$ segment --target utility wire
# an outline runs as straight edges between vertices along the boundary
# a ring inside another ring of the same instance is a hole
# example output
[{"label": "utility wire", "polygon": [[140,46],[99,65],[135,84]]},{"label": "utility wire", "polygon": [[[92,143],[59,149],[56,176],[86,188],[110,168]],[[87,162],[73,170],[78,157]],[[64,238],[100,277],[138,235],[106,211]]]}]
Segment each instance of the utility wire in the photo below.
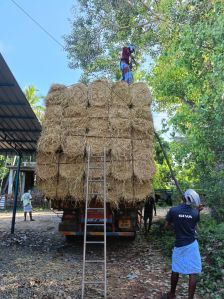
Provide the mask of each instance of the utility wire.
[{"label": "utility wire", "polygon": [[[55,42],[61,47],[64,49],[64,46],[51,34],[38,22],[15,1],[16,0],[11,0],[11,2],[15,5],[30,19],[43,31]],[[165,158],[169,167],[171,175],[180,194],[183,194],[183,192],[179,185],[178,181],[177,181],[173,171],[167,155],[159,136],[155,130],[154,133],[160,145],[163,152]],[[96,75],[95,74],[91,74],[97,79],[98,79]],[[117,96],[121,98],[120,95],[116,94],[117,93],[113,91]],[[111,91],[111,89],[106,83],[105,86],[107,86]],[[66,87],[69,87],[74,85],[76,84],[72,84],[68,86]]]},{"label": "utility wire", "polygon": [[60,42],[50,33],[37,21],[22,7],[14,0],[10,0],[13,4],[19,8],[19,10],[20,10],[33,22],[46,34],[55,42],[61,47],[64,49],[64,45]]}]

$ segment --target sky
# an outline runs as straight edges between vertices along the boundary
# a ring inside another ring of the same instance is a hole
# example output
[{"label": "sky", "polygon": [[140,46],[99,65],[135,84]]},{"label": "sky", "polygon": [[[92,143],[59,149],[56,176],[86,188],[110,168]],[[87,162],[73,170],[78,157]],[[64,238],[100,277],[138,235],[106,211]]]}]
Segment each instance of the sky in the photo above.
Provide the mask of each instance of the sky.
[{"label": "sky", "polygon": [[[72,19],[72,7],[77,4],[75,0],[40,0],[36,1],[26,0],[0,0],[0,51],[6,61],[22,90],[30,85],[34,85],[38,90],[38,95],[42,96],[46,96],[50,86],[55,83],[70,85],[78,82],[81,73],[80,70],[76,70],[68,68],[68,61],[67,54],[59,44],[64,44],[63,36],[70,33],[71,27],[69,19]],[[15,3],[16,3],[48,32],[58,42],[56,42],[45,33],[18,8]],[[161,129],[161,119],[167,115],[154,113],[153,116],[156,129]]]},{"label": "sky", "polygon": [[[0,51],[14,75],[22,90],[29,85],[34,85],[39,91],[39,95],[46,95],[49,88],[52,83],[59,83],[69,85],[78,81],[80,75],[80,71],[70,69],[68,66],[68,61],[66,53],[60,45],[53,40],[33,22],[14,4],[12,0],[0,0]],[[36,1],[24,0],[13,0],[17,3],[34,19],[60,43],[64,45],[63,35],[70,33],[70,23],[68,19],[72,17],[71,9],[75,1],[73,0],[40,0]]]}]

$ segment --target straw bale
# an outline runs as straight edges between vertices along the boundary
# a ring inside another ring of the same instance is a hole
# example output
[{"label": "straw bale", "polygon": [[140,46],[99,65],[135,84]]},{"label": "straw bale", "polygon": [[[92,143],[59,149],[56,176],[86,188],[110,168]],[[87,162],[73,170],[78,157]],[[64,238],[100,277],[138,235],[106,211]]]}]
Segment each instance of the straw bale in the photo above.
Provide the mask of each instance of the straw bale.
[{"label": "straw bale", "polygon": [[62,140],[63,140],[62,145],[62,149],[63,153],[67,155],[69,157],[76,158],[80,157],[80,159],[83,159],[85,152],[85,147],[86,141],[85,137],[81,136],[71,136],[64,134]]},{"label": "straw bale", "polygon": [[112,204],[114,204],[118,206],[118,204],[122,196],[122,190],[120,186],[121,184],[122,183],[118,182],[111,178],[107,178],[108,191],[107,194],[107,201],[108,201]]},{"label": "straw bale", "polygon": [[131,109],[126,105],[123,106],[119,105],[114,105],[109,108],[109,117],[118,118],[124,118],[126,119],[131,117]]},{"label": "straw bale", "polygon": [[109,120],[110,119],[101,117],[99,118],[95,117],[93,118],[89,118],[88,121],[88,131],[87,135],[89,136],[102,137],[109,137]]},{"label": "straw bale", "polygon": [[66,88],[66,86],[65,85],[57,84],[53,84],[50,88],[47,96],[45,101],[46,105],[46,106],[55,105],[61,105],[64,100],[66,96],[65,94]]},{"label": "straw bale", "polygon": [[42,191],[47,199],[54,199],[56,196],[56,194],[57,180],[50,179],[44,180],[42,180],[38,179],[37,184],[38,189]]},{"label": "straw bale", "polygon": [[76,105],[78,106],[69,106],[64,108],[63,115],[64,118],[71,118],[75,117],[80,118],[89,116],[88,115],[88,113],[87,108],[80,105]]},{"label": "straw bale", "polygon": [[66,89],[65,97],[63,99],[62,104],[64,107],[71,106],[86,108],[88,103],[87,98],[88,91],[88,87],[85,84],[81,83],[77,83]]},{"label": "straw bale", "polygon": [[49,178],[55,178],[57,176],[58,172],[58,164],[56,163],[46,163],[42,164],[38,163],[36,167],[36,173],[39,178],[43,180],[45,180]]},{"label": "straw bale", "polygon": [[134,168],[134,174],[138,181],[139,180],[141,182],[150,180],[153,178],[155,171],[154,161],[152,160],[136,160],[133,162]]},{"label": "straw bale", "polygon": [[56,192],[56,198],[58,199],[65,200],[69,195],[69,188],[67,180],[65,178],[59,177],[57,181]]},{"label": "straw bale", "polygon": [[144,119],[136,118],[134,119],[132,119],[131,124],[133,130],[132,131],[132,137],[135,139],[149,138],[153,136],[154,136],[154,130],[153,123],[154,122],[150,121]]},{"label": "straw bale", "polygon": [[39,152],[36,157],[36,161],[37,165],[39,164],[58,163],[58,154],[55,154]]},{"label": "straw bale", "polygon": [[129,119],[119,118],[112,118],[112,117],[109,119],[110,123],[110,133],[112,137],[116,137],[131,138],[131,123]]},{"label": "straw bale", "polygon": [[149,181],[144,182],[134,181],[134,191],[135,199],[136,201],[140,200],[144,200],[146,197],[147,196],[152,192],[152,183],[153,182]]},{"label": "straw bale", "polygon": [[117,204],[123,199],[124,199],[128,202],[132,202],[135,200],[134,195],[134,189],[133,185],[132,180],[120,181],[113,179],[111,179],[110,182],[108,189],[108,199],[110,202],[111,203],[116,205]]},{"label": "straw bale", "polygon": [[75,181],[77,180],[80,182],[84,175],[84,171],[85,165],[84,163],[77,163],[73,164],[69,163],[60,163],[59,168],[59,172],[60,176],[66,179],[71,179]]},{"label": "straw bale", "polygon": [[103,155],[104,149],[105,147],[107,152],[110,150],[111,146],[110,147],[111,142],[110,138],[103,138],[91,137],[87,136],[86,139],[86,151],[89,147],[90,145],[92,153],[92,154],[97,155]]},{"label": "straw bale", "polygon": [[115,179],[121,181],[125,181],[129,179],[133,176],[133,170],[132,161],[113,161],[111,164],[111,176]]},{"label": "straw bale", "polygon": [[[94,162],[93,166],[98,168],[96,169],[91,169],[89,175],[92,177],[90,178],[97,179],[102,178],[104,170],[103,167],[103,161],[99,161],[101,160],[99,158],[98,161]],[[108,178],[111,174],[111,163],[108,159],[106,162],[106,177]],[[87,170],[85,167],[85,175],[87,175]],[[91,164],[92,166],[92,163]]]},{"label": "straw bale", "polygon": [[111,95],[111,86],[109,82],[105,80],[96,80],[89,85],[88,90],[88,97],[90,106],[99,106],[108,107]]},{"label": "straw bale", "polygon": [[112,138],[111,141],[111,155],[112,161],[117,161],[115,160],[122,161],[120,160],[126,161],[128,161],[132,160],[132,143],[131,139],[117,138]]},{"label": "straw bale", "polygon": [[59,119],[59,121],[60,121],[62,117],[62,112],[63,110],[61,106],[59,105],[50,105],[52,106],[47,106],[46,108],[45,115],[45,119],[48,120],[52,120],[52,121],[57,123]]},{"label": "straw bale", "polygon": [[146,120],[152,120],[152,116],[150,108],[147,106],[145,107],[132,107],[134,108],[130,109],[131,113],[130,111],[131,117],[133,119],[138,118]]},{"label": "straw bale", "polygon": [[144,139],[146,140],[133,140],[133,159],[136,160],[147,160],[145,161],[152,159],[153,155],[153,141],[149,139]]},{"label": "straw bale", "polygon": [[75,136],[78,135],[84,135],[86,134],[86,130],[88,126],[88,118],[86,117],[74,117],[70,118],[64,118],[62,121],[62,126],[63,132],[67,135]]},{"label": "straw bale", "polygon": [[108,107],[96,106],[91,106],[87,108],[88,116],[90,117],[94,117],[96,118],[101,117],[105,117],[105,118],[109,117],[109,114]]},{"label": "straw bale", "polygon": [[43,131],[39,139],[37,147],[38,151],[41,152],[50,153],[54,153],[60,150],[61,146],[61,140],[60,131],[52,131],[54,130],[47,132]]},{"label": "straw bale", "polygon": [[82,179],[68,179],[67,182],[68,184],[69,194],[73,199],[77,201],[84,200],[84,180]]},{"label": "straw bale", "polygon": [[130,95],[131,103],[133,106],[142,107],[151,105],[152,99],[152,97],[150,91],[148,87],[145,83],[141,82],[138,82],[131,85],[130,86]]},{"label": "straw bale", "polygon": [[114,83],[111,89],[111,102],[112,106],[118,105],[119,106],[126,106],[130,104],[130,96],[129,85],[124,81],[121,81]]}]

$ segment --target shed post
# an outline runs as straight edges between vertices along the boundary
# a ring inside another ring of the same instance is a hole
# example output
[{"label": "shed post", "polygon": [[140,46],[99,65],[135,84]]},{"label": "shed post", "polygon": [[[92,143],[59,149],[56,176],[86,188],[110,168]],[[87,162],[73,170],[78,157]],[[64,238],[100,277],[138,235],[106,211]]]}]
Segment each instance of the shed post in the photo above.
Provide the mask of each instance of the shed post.
[{"label": "shed post", "polygon": [[17,207],[17,201],[19,185],[20,170],[21,162],[21,155],[19,155],[18,163],[17,167],[16,178],[16,183],[14,197],[13,211],[11,227],[11,234],[14,234],[15,224],[16,213]]}]

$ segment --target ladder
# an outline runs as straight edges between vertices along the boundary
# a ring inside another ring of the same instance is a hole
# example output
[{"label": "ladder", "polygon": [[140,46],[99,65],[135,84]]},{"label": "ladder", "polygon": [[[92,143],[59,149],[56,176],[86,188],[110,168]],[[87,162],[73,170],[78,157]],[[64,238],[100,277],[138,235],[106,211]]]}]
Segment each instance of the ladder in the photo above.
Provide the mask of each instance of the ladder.
[{"label": "ladder", "polygon": [[[107,195],[106,182],[106,150],[104,147],[103,155],[91,155],[91,149],[89,146],[87,154],[87,165],[86,188],[85,215],[84,230],[83,260],[82,288],[82,294],[81,298],[84,299],[85,289],[85,285],[104,285],[104,298],[108,297],[107,296],[107,286],[106,263],[106,199]],[[103,280],[86,280],[86,266],[91,263],[103,265]],[[104,246],[104,258],[99,260],[89,259],[88,261],[86,258],[86,248],[88,244],[98,244]],[[88,228],[92,226],[103,226],[103,241],[87,241]],[[89,212],[95,210],[100,210],[103,215],[103,223],[89,223],[88,216]],[[89,207],[90,202],[93,195],[103,198],[103,207],[97,208],[93,208]],[[94,192],[90,191],[92,183],[99,184],[101,192]],[[92,177],[92,171],[96,171],[99,172],[97,179]]]}]

